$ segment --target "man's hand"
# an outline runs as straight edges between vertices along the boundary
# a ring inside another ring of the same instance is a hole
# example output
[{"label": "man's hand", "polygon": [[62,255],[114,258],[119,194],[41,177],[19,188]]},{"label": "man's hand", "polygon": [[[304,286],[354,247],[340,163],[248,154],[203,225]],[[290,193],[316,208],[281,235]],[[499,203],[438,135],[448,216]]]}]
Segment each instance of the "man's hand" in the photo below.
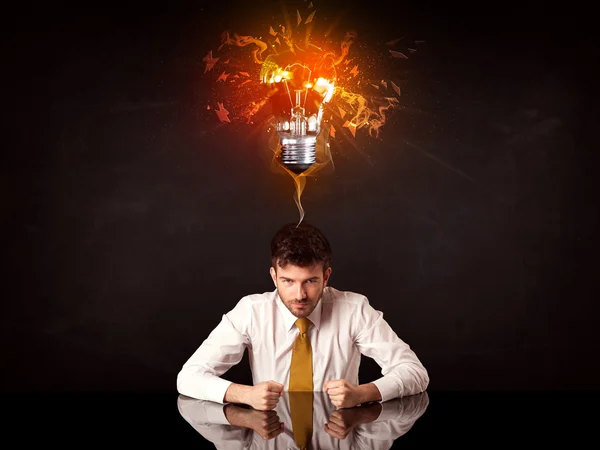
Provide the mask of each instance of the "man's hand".
[{"label": "man's hand", "polygon": [[361,403],[360,392],[358,386],[342,379],[338,380],[329,380],[324,383],[324,390],[328,395],[334,405],[339,408],[351,408]]},{"label": "man's hand", "polygon": [[374,403],[367,406],[345,409],[336,410],[330,415],[328,423],[324,425],[325,431],[334,438],[341,439],[345,439],[348,434],[358,425],[371,422],[377,419],[381,412],[382,407],[380,403]]},{"label": "man's hand", "polygon": [[270,440],[283,432],[283,424],[275,411],[260,411],[244,408],[231,404],[225,406],[225,415],[228,421],[233,425],[251,429],[258,434],[265,440]]},{"label": "man's hand", "polygon": [[246,396],[245,403],[257,410],[263,411],[272,410],[277,404],[280,398],[283,394],[283,385],[271,380],[269,381],[263,382],[251,387]]}]

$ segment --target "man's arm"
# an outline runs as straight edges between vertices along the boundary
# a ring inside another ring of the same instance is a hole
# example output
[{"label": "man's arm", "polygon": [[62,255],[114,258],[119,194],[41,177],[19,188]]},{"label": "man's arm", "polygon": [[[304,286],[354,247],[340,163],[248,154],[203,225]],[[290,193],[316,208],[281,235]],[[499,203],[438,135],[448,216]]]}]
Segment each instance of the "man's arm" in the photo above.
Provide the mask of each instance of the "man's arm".
[{"label": "man's arm", "polygon": [[237,384],[231,384],[225,393],[225,402],[230,403],[242,403],[248,405],[257,410],[266,411],[274,409],[283,393],[283,385],[272,380],[261,382],[253,386],[249,386]]},{"label": "man's arm", "polygon": [[269,410],[274,408],[283,393],[283,385],[272,380],[262,382],[254,386],[237,384],[220,377],[233,366],[240,362],[246,349],[250,346],[250,331],[251,313],[249,299],[244,297],[230,312],[223,316],[222,320],[184,365],[177,377],[177,388],[179,393],[188,397],[220,403],[240,403],[249,405],[258,410]]},{"label": "man's arm", "polygon": [[[249,331],[250,311],[248,300],[242,299],[231,311],[223,316],[221,321],[183,366],[177,377],[177,389],[180,394],[197,399],[213,401],[218,403],[231,402],[244,403],[244,395],[251,386],[236,385],[232,387],[233,383],[220,377],[232,367],[240,362],[246,349],[250,344]],[[227,399],[226,392],[231,391]]]},{"label": "man's arm", "polygon": [[357,316],[357,330],[361,330],[355,338],[355,343],[362,354],[371,358],[382,368],[382,377],[370,383],[359,385],[362,403],[370,401],[386,401],[394,398],[417,394],[426,390],[429,384],[428,372],[408,344],[401,340],[385,320],[382,313],[374,309],[365,298],[364,302],[360,307]]},{"label": "man's arm", "polygon": [[359,398],[359,404],[363,404],[371,402],[378,402],[382,400],[382,397],[380,391],[374,383],[373,382],[362,384],[358,386]]},{"label": "man's arm", "polygon": [[237,403],[248,404],[247,399],[252,387],[250,386],[240,384],[232,383],[228,388],[225,394],[224,398],[224,402],[229,403]]}]

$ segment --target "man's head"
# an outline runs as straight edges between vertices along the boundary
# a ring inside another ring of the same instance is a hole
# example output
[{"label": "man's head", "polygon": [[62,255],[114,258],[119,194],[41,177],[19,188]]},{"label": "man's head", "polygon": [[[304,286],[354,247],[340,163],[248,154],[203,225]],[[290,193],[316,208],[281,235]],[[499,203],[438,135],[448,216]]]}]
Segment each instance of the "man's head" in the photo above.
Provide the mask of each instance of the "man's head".
[{"label": "man's head", "polygon": [[307,317],[318,304],[331,273],[331,250],[328,240],[321,231],[306,222],[300,224],[286,224],[275,234],[271,242],[271,260],[272,266],[270,270],[271,276],[281,299],[292,314],[298,317]]}]

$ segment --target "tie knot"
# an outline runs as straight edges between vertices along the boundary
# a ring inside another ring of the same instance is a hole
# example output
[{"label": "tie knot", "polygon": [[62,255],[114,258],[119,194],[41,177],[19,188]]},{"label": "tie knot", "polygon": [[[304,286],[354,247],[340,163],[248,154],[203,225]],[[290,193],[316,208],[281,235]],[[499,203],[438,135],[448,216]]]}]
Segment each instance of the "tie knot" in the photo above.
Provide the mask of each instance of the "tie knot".
[{"label": "tie knot", "polygon": [[298,318],[295,323],[299,330],[301,334],[302,334],[306,333],[311,323],[309,319],[307,318]]}]

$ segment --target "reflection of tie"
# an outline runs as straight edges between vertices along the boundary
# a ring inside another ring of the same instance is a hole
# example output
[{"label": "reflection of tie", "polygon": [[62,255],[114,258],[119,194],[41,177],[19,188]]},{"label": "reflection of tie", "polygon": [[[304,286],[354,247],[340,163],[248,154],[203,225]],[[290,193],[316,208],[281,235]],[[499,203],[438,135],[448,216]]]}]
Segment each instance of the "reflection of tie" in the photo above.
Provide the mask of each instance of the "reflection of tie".
[{"label": "reflection of tie", "polygon": [[297,391],[295,392],[289,392],[290,410],[294,440],[301,450],[308,449],[308,446],[311,441],[313,424],[313,399],[314,393],[310,391],[301,392]]},{"label": "reflection of tie", "polygon": [[312,352],[310,342],[307,335],[307,331],[311,323],[309,319],[305,318],[298,318],[295,323],[299,329],[299,333],[293,345],[289,384],[288,391],[313,391],[313,383]]}]

